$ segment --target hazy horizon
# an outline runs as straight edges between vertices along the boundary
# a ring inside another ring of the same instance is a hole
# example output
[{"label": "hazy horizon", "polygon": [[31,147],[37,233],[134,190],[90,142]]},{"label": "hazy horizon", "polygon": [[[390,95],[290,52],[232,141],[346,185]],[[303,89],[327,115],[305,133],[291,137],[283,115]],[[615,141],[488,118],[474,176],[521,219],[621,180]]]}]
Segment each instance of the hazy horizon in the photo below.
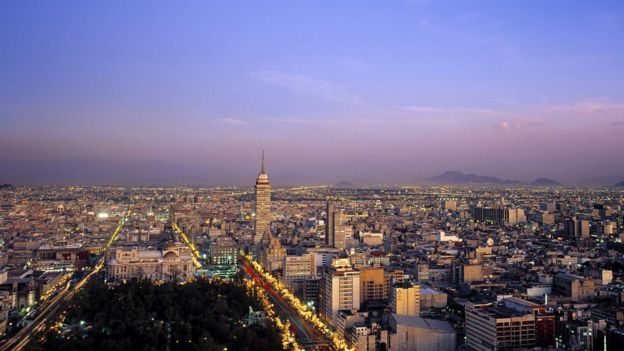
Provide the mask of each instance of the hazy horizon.
[{"label": "hazy horizon", "polygon": [[439,1],[407,0],[382,2],[188,2],[171,4],[150,2],[67,2],[33,3],[7,1],[0,4],[0,165],[0,182],[20,184],[110,184],[182,178],[219,184],[254,184],[262,148],[267,151],[267,171],[274,184],[334,184],[342,180],[373,184],[413,182],[451,170],[529,182],[543,176],[569,185],[624,181],[624,40],[624,3],[616,1],[592,2],[548,1]]}]

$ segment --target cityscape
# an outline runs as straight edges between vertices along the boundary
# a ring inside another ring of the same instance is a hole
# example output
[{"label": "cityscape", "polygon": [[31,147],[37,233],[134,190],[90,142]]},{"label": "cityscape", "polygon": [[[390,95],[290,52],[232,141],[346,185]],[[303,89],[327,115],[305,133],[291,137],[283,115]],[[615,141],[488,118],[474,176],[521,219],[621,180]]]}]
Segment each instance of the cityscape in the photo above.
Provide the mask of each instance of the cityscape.
[{"label": "cityscape", "polygon": [[159,2],[59,3],[0,2],[0,237],[0,351],[181,350],[395,351],[620,350],[624,342],[624,101],[624,40],[624,5],[617,2],[537,1],[473,1],[420,0],[377,2]]}]

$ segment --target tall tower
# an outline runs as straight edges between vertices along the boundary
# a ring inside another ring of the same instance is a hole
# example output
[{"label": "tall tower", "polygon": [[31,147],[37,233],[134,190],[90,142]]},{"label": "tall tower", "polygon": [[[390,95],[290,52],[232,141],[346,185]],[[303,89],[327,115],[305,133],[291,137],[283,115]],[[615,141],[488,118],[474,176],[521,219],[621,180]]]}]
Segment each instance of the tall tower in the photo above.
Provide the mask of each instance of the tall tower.
[{"label": "tall tower", "polygon": [[267,175],[264,169],[264,150],[262,153],[261,167],[260,172],[256,181],[255,190],[255,222],[254,245],[256,246],[260,244],[265,235],[270,235],[271,203],[271,186]]}]

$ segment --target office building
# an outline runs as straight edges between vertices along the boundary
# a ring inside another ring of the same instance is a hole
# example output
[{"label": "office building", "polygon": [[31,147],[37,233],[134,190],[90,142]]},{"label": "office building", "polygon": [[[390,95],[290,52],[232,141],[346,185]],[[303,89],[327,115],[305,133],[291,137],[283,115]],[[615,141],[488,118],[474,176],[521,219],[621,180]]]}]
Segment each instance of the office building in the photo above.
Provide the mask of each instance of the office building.
[{"label": "office building", "polygon": [[283,257],[282,278],[284,284],[298,296],[303,296],[304,281],[316,275],[316,267],[312,255],[308,253],[300,256],[287,255]]},{"label": "office building", "polygon": [[420,303],[421,295],[420,290],[420,285],[407,283],[402,283],[396,284],[390,288],[390,307],[393,313],[398,315],[416,317],[420,316]]},{"label": "office building", "polygon": [[467,302],[465,306],[465,318],[466,342],[468,350],[486,351],[516,349],[527,349],[539,346],[545,347],[554,345],[554,329],[555,321],[554,316],[546,313],[544,307],[515,297],[509,297],[498,302],[480,303]]},{"label": "office building", "polygon": [[339,310],[359,310],[360,306],[360,272],[353,270],[348,259],[341,259],[337,258],[333,260],[331,267],[325,270],[321,284],[320,301],[321,299],[321,315],[326,321],[332,325],[336,325],[337,314]]},{"label": "office building", "polygon": [[359,269],[360,273],[360,291],[361,297],[360,302],[363,303],[369,301],[387,301],[390,275],[386,273],[382,267],[363,267]]}]

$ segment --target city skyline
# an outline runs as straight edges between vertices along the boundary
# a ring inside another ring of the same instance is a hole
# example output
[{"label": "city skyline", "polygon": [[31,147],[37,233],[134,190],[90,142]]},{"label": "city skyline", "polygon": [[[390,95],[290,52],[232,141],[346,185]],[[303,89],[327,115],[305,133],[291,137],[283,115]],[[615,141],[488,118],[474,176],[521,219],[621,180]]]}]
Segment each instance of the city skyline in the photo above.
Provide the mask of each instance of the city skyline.
[{"label": "city skyline", "polygon": [[172,6],[157,3],[47,4],[3,3],[0,15],[0,43],[4,48],[0,65],[0,161],[4,165],[0,181],[19,184],[117,184],[136,185],[154,183],[221,185],[248,185],[260,149],[269,152],[274,185],[307,184],[334,184],[343,180],[364,184],[406,184],[452,170],[526,181],[545,176],[570,185],[611,185],[624,179],[624,93],[622,86],[624,43],[615,39],[624,35],[623,6],[620,2],[504,2],[395,1],[374,4],[269,2],[260,4],[189,3]]}]

